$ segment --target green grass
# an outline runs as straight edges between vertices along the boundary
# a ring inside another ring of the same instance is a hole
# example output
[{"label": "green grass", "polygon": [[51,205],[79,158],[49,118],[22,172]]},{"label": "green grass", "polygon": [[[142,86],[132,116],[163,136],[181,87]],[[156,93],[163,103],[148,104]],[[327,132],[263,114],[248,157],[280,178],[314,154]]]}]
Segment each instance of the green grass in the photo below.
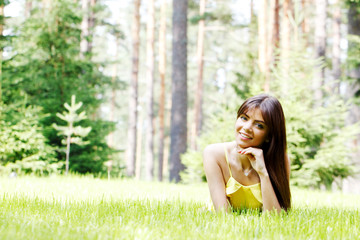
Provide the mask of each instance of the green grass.
[{"label": "green grass", "polygon": [[208,190],[206,184],[188,185],[179,185],[167,183],[151,183],[128,180],[102,180],[85,177],[62,177],[42,178],[23,177],[15,179],[0,178],[0,239],[208,239],[358,239],[360,235],[360,196],[296,189],[292,188],[293,200],[293,207],[291,211],[279,215],[249,211],[231,214],[215,214],[204,209],[208,201]]}]

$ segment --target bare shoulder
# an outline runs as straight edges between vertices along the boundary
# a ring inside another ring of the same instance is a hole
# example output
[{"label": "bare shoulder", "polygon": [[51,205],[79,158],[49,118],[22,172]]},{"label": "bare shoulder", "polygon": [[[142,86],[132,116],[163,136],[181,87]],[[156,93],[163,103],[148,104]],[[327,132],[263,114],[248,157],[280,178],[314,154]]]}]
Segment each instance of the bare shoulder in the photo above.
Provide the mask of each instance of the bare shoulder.
[{"label": "bare shoulder", "polygon": [[207,162],[211,161],[212,162],[219,162],[219,160],[224,159],[225,155],[224,150],[228,148],[229,143],[225,142],[226,143],[217,143],[208,145],[203,151],[203,159],[204,163]]},{"label": "bare shoulder", "polygon": [[211,144],[207,146],[206,146],[203,152],[204,153],[208,153],[212,154],[218,152],[221,147],[223,150],[224,146],[224,143],[213,143],[215,144]]}]

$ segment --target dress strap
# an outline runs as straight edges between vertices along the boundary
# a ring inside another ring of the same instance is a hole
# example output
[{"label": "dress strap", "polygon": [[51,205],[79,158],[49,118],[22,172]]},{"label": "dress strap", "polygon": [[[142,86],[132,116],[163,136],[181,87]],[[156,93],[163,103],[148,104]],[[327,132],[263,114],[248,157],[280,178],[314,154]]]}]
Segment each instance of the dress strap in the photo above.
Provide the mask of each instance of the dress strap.
[{"label": "dress strap", "polygon": [[227,155],[226,145],[224,143],[224,149],[226,161],[229,169],[230,176],[232,177],[232,175],[231,171],[230,166]]}]

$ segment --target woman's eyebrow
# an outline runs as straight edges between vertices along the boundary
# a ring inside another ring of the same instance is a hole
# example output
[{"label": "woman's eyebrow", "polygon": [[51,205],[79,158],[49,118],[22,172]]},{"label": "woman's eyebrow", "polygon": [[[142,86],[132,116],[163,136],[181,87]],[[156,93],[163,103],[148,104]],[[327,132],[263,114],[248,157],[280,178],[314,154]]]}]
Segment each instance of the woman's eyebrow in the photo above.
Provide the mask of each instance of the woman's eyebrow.
[{"label": "woman's eyebrow", "polygon": [[260,120],[256,120],[254,121],[262,123],[266,125],[266,123],[264,121]]},{"label": "woman's eyebrow", "polygon": [[[266,125],[266,123],[264,121],[255,119],[256,122],[258,122],[262,123]],[[251,118],[245,113],[241,114],[244,115],[248,118]]]}]

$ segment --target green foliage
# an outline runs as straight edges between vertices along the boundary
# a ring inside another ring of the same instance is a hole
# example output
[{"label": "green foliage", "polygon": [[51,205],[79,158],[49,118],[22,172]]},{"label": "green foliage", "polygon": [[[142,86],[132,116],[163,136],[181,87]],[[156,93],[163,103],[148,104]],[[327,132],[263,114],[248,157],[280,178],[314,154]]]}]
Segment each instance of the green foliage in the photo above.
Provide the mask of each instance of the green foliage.
[{"label": "green foliage", "polygon": [[14,171],[18,174],[26,173],[25,174],[47,175],[53,173],[58,173],[63,164],[57,161],[54,149],[47,144],[47,139],[43,136],[41,126],[39,126],[39,118],[41,114],[40,108],[36,107],[29,107],[25,108],[10,106],[2,106],[0,118],[0,153],[1,171],[7,174]]},{"label": "green foliage", "polygon": [[0,5],[5,5],[9,4],[10,1],[8,0],[0,0]]},{"label": "green foliage", "polygon": [[355,169],[351,161],[351,155],[353,150],[344,151],[344,146],[347,146],[350,142],[360,131],[359,125],[345,125],[350,106],[349,103],[337,96],[333,96],[326,90],[331,88],[325,85],[321,88],[325,96],[320,102],[315,102],[312,84],[315,77],[314,73],[320,69],[316,66],[322,66],[320,59],[310,60],[312,59],[306,51],[302,51],[303,46],[300,42],[291,52],[288,60],[285,60],[289,66],[289,73],[284,72],[282,62],[273,70],[278,81],[273,81],[272,89],[276,92],[283,106],[286,119],[288,149],[288,153],[292,163],[292,183],[297,185],[318,187],[322,185],[329,189],[334,181],[353,175],[355,173]]},{"label": "green foliage", "polygon": [[350,142],[360,131],[359,125],[355,125],[345,126],[345,121],[347,114],[348,106],[341,101],[330,106],[314,109],[302,107],[295,103],[286,103],[287,120],[288,150],[290,159],[292,160],[293,178],[293,183],[302,186],[312,186],[319,187],[322,183],[330,190],[332,182],[339,178],[345,178],[354,174],[355,169],[351,162],[351,152],[354,150],[347,147]]},{"label": "green foliage", "polygon": [[345,0],[345,3],[348,4],[354,3],[355,4],[360,4],[360,0]]},{"label": "green foliage", "polygon": [[190,0],[188,5],[191,18],[190,16],[189,22],[194,25],[199,24],[197,23],[201,20],[205,20],[205,22],[209,22],[218,21],[223,24],[230,24],[233,20],[233,18],[231,10],[228,3],[226,2],[216,4],[216,7],[212,8],[210,11],[206,11],[203,15],[199,15],[199,3]]},{"label": "green foliage", "polygon": [[[55,122],[52,126],[58,131],[60,135],[63,135],[70,139],[71,137],[71,143],[74,143],[80,145],[84,145],[89,143],[85,142],[81,139],[87,136],[91,130],[91,127],[83,128],[85,127],[79,126],[74,126],[75,123],[85,119],[87,118],[85,112],[77,113],[77,111],[81,108],[82,104],[82,102],[76,103],[76,98],[74,94],[71,99],[71,105],[65,103],[64,106],[67,110],[69,112],[63,112],[63,114],[59,113],[55,114],[61,119],[64,120],[67,124],[67,126],[58,126]],[[64,145],[66,145],[66,142],[63,142]],[[80,137],[75,137],[75,136],[79,136]],[[76,135],[73,137],[71,136]]]},{"label": "green foliage", "polygon": [[63,114],[58,113],[55,115],[67,123],[67,126],[58,126],[55,122],[52,126],[58,131],[59,131],[59,135],[63,135],[67,138],[62,140],[62,144],[66,145],[66,169],[65,173],[67,176],[69,169],[70,147],[71,143],[79,145],[85,145],[90,143],[82,139],[87,136],[91,130],[91,127],[85,128],[81,126],[76,126],[74,124],[87,118],[85,112],[77,113],[77,111],[82,107],[82,102],[76,103],[76,98],[74,94],[71,98],[71,105],[65,103],[64,106],[68,112],[63,112]]},{"label": "green foliage", "polygon": [[[96,63],[91,60],[91,54],[80,57],[80,39],[81,34],[80,25],[82,18],[80,7],[76,2],[69,0],[55,0],[49,2],[49,9],[40,9],[35,4],[31,16],[24,22],[14,27],[13,31],[16,36],[12,40],[12,47],[9,52],[9,58],[4,60],[3,77],[3,102],[7,104],[23,102],[27,106],[41,106],[43,115],[39,120],[38,126],[41,128],[46,139],[46,143],[56,148],[60,148],[62,137],[58,136],[56,130],[52,127],[53,123],[61,125],[63,121],[55,115],[62,111],[63,103],[69,100],[75,94],[83,103],[84,110],[89,114],[90,119],[84,120],[80,123],[91,127],[94,133],[87,136],[88,146],[77,147],[72,150],[72,157],[75,162],[85,162],[81,165],[88,163],[88,167],[79,169],[75,163],[70,171],[91,172],[98,172],[104,169],[98,166],[107,161],[112,151],[106,144],[105,136],[114,129],[114,123],[101,120],[97,120],[97,112],[103,100],[105,91],[111,82],[109,77],[105,76],[99,69],[104,66],[100,63]],[[65,153],[59,152],[56,157],[60,160],[65,159]],[[96,9],[96,14],[103,9]]]},{"label": "green foliage", "polygon": [[[355,174],[356,170],[351,161],[351,155],[354,150],[347,147],[352,139],[360,132],[360,124],[347,125],[345,124],[348,117],[349,103],[339,97],[333,96],[325,89],[331,89],[325,85],[322,89],[326,97],[320,102],[315,103],[312,84],[314,80],[314,74],[322,64],[320,59],[314,60],[310,54],[304,50],[303,44],[299,43],[290,53],[289,59],[283,59],[272,67],[271,94],[276,96],[281,102],[285,112],[287,132],[288,154],[292,163],[292,184],[302,186],[309,186],[318,187],[322,185],[329,189],[333,182]],[[219,112],[215,112],[212,116],[199,139],[200,152],[207,144],[229,141],[233,141],[234,124],[236,111],[238,106]],[[232,84],[237,97],[233,102],[242,103],[245,98],[259,93],[258,87],[262,85],[261,76],[257,76],[255,70],[237,74],[237,81]],[[181,157],[186,168],[182,175],[184,182],[191,182],[204,179],[201,153],[190,150]],[[232,119],[224,120],[231,115]],[[286,66],[290,71],[285,71]]]},{"label": "green foliage", "polygon": [[114,130],[114,125],[113,123],[101,120],[92,120],[88,119],[81,122],[84,126],[91,127],[91,131],[87,137],[86,136],[86,141],[90,142],[86,145],[76,145],[72,146],[71,154],[72,156],[70,170],[80,173],[99,173],[107,171],[106,166],[104,166],[104,162],[108,160],[110,155],[115,153],[114,149],[109,148],[105,140],[104,140],[107,135]]},{"label": "green foliage", "polygon": [[199,151],[195,151],[190,149],[185,153],[181,157],[181,161],[187,167],[184,171],[180,173],[182,182],[187,183],[191,183],[198,182],[206,180],[205,174],[203,168],[202,155],[202,151],[207,145],[215,143],[233,141],[234,135],[235,133],[234,126],[236,118],[236,109],[230,109],[225,106],[219,109],[217,112],[210,116],[210,118],[205,124],[204,128],[203,133],[197,141]]},{"label": "green foliage", "polygon": [[182,182],[187,183],[201,182],[206,180],[206,178],[203,169],[202,161],[202,157],[201,153],[192,150],[188,150],[185,154],[181,155],[181,162],[187,167],[184,171],[180,173],[180,175]]},{"label": "green foliage", "polygon": [[[353,35],[349,35],[348,37],[349,45],[348,56],[346,62],[346,67],[349,72],[351,72],[355,69],[359,69],[360,67],[360,58],[359,60],[360,52],[360,36]],[[354,86],[355,86],[360,84],[360,79],[358,78],[350,78],[353,76],[349,76],[349,79],[346,80]],[[355,99],[354,98],[355,104],[360,105],[360,90],[359,89],[354,93]],[[360,10],[360,5],[359,8]]]}]

